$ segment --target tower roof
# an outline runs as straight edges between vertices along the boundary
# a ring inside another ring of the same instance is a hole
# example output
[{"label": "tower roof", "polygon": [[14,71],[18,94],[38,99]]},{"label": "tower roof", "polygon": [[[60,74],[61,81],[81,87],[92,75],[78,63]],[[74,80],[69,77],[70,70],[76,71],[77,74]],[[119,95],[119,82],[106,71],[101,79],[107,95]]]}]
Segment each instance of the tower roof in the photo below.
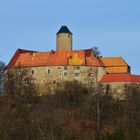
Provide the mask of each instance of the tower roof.
[{"label": "tower roof", "polygon": [[61,26],[61,27],[57,33],[57,34],[60,33],[68,33],[72,34],[68,28],[67,26]]}]

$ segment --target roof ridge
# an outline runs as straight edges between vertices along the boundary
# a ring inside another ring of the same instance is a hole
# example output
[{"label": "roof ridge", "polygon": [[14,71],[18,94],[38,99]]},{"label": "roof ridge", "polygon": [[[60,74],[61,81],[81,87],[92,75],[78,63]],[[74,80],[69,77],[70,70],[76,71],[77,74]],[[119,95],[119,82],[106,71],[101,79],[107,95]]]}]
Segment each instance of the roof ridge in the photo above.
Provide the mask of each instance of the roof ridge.
[{"label": "roof ridge", "polygon": [[27,52],[25,51],[30,52],[37,52],[32,50],[20,49],[18,47],[17,51],[22,52],[23,51]]},{"label": "roof ridge", "polygon": [[118,56],[114,56],[116,57],[111,56],[113,57],[100,57],[103,58],[122,58],[124,57]]}]

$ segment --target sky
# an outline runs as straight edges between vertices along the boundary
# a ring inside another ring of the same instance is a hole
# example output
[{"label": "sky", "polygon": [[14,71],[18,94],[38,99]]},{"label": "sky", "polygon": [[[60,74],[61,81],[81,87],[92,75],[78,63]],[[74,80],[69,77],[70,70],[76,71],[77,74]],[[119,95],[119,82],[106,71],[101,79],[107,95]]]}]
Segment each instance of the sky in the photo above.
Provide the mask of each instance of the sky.
[{"label": "sky", "polygon": [[0,61],[4,61],[7,65],[13,55],[18,48],[39,51],[46,51],[55,50],[56,46],[56,33],[62,25],[66,25],[70,30],[73,34],[73,49],[86,49],[94,47],[98,47],[101,52],[103,56],[122,56],[125,60],[130,66],[133,74],[140,74],[140,34],[140,0],[0,0]]}]

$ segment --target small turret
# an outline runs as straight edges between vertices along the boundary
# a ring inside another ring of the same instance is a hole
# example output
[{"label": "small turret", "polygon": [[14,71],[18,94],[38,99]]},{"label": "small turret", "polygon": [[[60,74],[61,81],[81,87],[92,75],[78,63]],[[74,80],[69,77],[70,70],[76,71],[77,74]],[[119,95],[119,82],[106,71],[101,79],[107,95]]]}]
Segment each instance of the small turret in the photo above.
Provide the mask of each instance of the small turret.
[{"label": "small turret", "polygon": [[68,28],[66,27],[68,26],[62,26],[58,32],[56,34],[56,50],[72,50],[72,34]]}]

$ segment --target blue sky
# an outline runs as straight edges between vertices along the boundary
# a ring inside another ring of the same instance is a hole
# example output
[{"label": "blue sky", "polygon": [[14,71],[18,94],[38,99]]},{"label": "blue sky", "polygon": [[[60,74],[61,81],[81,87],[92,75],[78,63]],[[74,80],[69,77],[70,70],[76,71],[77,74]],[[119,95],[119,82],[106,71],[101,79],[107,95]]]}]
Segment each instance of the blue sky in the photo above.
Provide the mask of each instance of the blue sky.
[{"label": "blue sky", "polygon": [[140,59],[139,61],[140,52],[140,0],[0,0],[0,60],[4,61],[7,64],[14,53],[18,48],[34,50],[39,51],[48,51],[54,49],[55,51],[56,41],[56,33],[62,25],[67,25],[73,34],[73,49],[81,49],[90,48],[97,45],[101,51],[103,56],[122,56],[126,61],[132,68],[132,73],[136,74],[140,74]]}]

